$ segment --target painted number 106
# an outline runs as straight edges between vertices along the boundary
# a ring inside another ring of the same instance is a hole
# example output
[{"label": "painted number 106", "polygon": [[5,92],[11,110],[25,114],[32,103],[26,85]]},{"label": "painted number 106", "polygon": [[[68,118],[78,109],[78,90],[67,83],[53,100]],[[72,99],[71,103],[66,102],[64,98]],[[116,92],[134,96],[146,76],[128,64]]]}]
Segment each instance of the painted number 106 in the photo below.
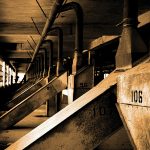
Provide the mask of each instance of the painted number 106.
[{"label": "painted number 106", "polygon": [[140,91],[136,90],[133,90],[132,93],[132,102],[138,103],[142,103],[142,91],[138,90]]}]

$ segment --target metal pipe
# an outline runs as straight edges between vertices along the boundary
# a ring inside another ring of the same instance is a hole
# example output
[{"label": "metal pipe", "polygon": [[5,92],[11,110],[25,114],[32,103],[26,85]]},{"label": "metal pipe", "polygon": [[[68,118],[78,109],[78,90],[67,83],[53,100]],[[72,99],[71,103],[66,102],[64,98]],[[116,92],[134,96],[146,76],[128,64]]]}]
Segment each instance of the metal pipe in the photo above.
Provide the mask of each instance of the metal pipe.
[{"label": "metal pipe", "polygon": [[43,58],[42,63],[42,68],[43,74],[42,72],[44,78],[46,71],[47,58],[46,60],[47,53],[47,49],[46,48],[42,48],[41,50]]},{"label": "metal pipe", "polygon": [[50,51],[49,56],[49,65],[52,69],[53,67],[53,41],[51,40],[49,40],[50,45],[50,49],[49,53]]},{"label": "metal pipe", "polygon": [[43,55],[40,55],[39,58],[40,62],[39,60],[40,64],[39,63],[40,67],[40,71],[39,76],[41,77],[42,76],[43,68],[43,62],[44,58],[43,60]]},{"label": "metal pipe", "polygon": [[76,31],[75,38],[75,50],[78,52],[82,53],[83,47],[83,12],[82,8],[78,3],[74,2],[70,2],[70,3],[65,4],[60,8],[60,12],[62,12],[70,10],[74,9],[73,10],[75,11],[76,17],[76,29],[75,33]]},{"label": "metal pipe", "polygon": [[38,62],[39,68],[38,77],[41,77],[42,71],[42,62],[43,58],[42,55],[39,55],[38,58],[39,61]]},{"label": "metal pipe", "polygon": [[83,57],[83,59],[86,58],[84,59],[88,58],[88,65],[91,65],[91,50],[87,49],[89,50],[84,50],[82,51]]},{"label": "metal pipe", "polygon": [[40,76],[40,57],[36,57],[37,59],[37,78],[41,77]]},{"label": "metal pipe", "polygon": [[39,75],[41,78],[43,66],[43,55],[39,55]]},{"label": "metal pipe", "polygon": [[36,70],[35,74],[35,78],[38,78],[38,59],[36,58],[33,64],[35,63],[35,72]]},{"label": "metal pipe", "polygon": [[145,44],[142,39],[137,30],[138,18],[137,20],[138,12],[138,7],[137,0],[124,0],[123,19],[123,29],[122,34],[117,51],[116,56],[116,70],[124,70],[132,68],[133,64],[133,61],[135,61],[145,54],[146,54],[147,50],[147,48]]},{"label": "metal pipe", "polygon": [[74,55],[72,67],[72,74],[76,74],[77,70],[77,68],[79,68],[81,66],[82,62],[82,58],[83,42],[83,12],[81,7],[78,3],[74,2],[70,2],[70,3],[65,4],[60,8],[60,12],[68,11],[69,10],[73,9],[75,11],[76,17],[76,24],[75,39],[75,44]]},{"label": "metal pipe", "polygon": [[37,61],[35,59],[34,64],[34,78],[38,77],[37,76]]},{"label": "metal pipe", "polygon": [[47,58],[46,60],[47,54],[47,49],[46,48],[42,49],[44,50],[44,65],[43,63],[44,68],[43,73],[43,77],[44,77],[47,71],[46,67],[48,66],[46,66],[47,62]]},{"label": "metal pipe", "polygon": [[91,52],[92,51],[88,50],[88,65],[91,65]]},{"label": "metal pipe", "polygon": [[53,41],[51,40],[45,40],[44,39],[43,44],[45,43],[48,43],[50,47],[49,48],[49,55],[48,53],[49,57],[49,62],[48,67],[49,65],[48,72],[48,77],[50,77],[50,73],[52,68],[53,68]]},{"label": "metal pipe", "polygon": [[62,61],[63,47],[63,32],[61,28],[59,27],[54,27],[56,28],[51,28],[49,31],[49,32],[55,30],[57,31],[58,37],[58,43],[57,58],[56,72],[56,76],[59,76],[60,68],[62,65]]},{"label": "metal pipe", "polygon": [[35,63],[33,63],[32,76],[34,79],[35,77]]},{"label": "metal pipe", "polygon": [[63,48],[63,32],[61,28],[59,27],[55,27],[53,28],[52,28],[48,31],[50,32],[54,30],[57,31],[58,37],[58,45],[57,56],[57,60],[62,60]]},{"label": "metal pipe", "polygon": [[35,78],[38,78],[38,61],[36,57],[35,62]]},{"label": "metal pipe", "polygon": [[138,7],[137,0],[124,0],[124,4],[123,15],[123,24],[124,26],[129,25],[131,25],[137,27],[138,21],[137,17],[138,19]]},{"label": "metal pipe", "polygon": [[33,62],[35,58],[35,57],[37,54],[41,45],[43,40],[44,40],[46,35],[48,31],[48,28],[49,30],[52,26],[54,22],[57,15],[58,11],[62,5],[64,1],[65,0],[56,0],[56,2],[54,4],[50,14],[49,15],[47,19],[42,33],[39,41],[37,45],[36,46],[33,56],[31,60],[31,62],[28,67],[27,70],[28,71],[30,69],[31,65]]}]

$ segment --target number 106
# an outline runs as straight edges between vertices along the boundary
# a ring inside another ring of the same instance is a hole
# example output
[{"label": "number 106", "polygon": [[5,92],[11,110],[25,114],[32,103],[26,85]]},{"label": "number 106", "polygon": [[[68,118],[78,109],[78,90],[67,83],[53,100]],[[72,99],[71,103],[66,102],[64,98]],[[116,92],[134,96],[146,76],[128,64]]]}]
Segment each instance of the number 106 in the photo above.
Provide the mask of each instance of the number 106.
[{"label": "number 106", "polygon": [[140,91],[137,90],[133,90],[135,91],[132,91],[132,100],[130,101],[137,103],[142,103],[142,91],[138,90]]}]

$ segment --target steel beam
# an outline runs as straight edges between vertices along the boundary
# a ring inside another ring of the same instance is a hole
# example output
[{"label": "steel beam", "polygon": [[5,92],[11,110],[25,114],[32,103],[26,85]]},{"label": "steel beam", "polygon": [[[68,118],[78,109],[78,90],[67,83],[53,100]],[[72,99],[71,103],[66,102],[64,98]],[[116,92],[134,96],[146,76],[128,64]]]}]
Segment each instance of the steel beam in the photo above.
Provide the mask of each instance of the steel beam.
[{"label": "steel beam", "polygon": [[14,98],[20,95],[20,93],[21,93],[27,89],[32,85],[34,84],[35,80],[31,79],[29,80],[25,83],[22,85],[21,86],[15,93],[13,97]]},{"label": "steel beam", "polygon": [[116,72],[111,74],[99,84],[80,97],[71,104],[66,107],[57,113],[39,126],[23,137],[21,138],[9,147],[8,146],[7,150],[15,149],[14,150],[27,148],[28,149],[63,149],[93,149],[99,145],[103,140],[122,125],[122,124],[115,107],[115,103],[113,93],[114,86],[116,83],[116,79],[120,72]]},{"label": "steel beam", "polygon": [[[15,124],[22,119],[39,107],[48,100],[64,89],[66,88],[67,84],[67,72],[64,73],[58,77],[54,77],[50,82],[41,88],[39,89],[31,95],[25,99],[17,105],[4,114],[0,117],[0,130],[5,129]],[[52,94],[49,94],[50,93]]]},{"label": "steel beam", "polygon": [[[20,139],[7,148],[7,150],[14,150],[27,148],[28,149],[35,149],[39,148],[43,149],[62,149],[62,147],[65,149],[73,149],[71,148],[80,149],[93,149],[99,145],[107,136],[112,135],[112,132],[117,129],[121,125],[120,120],[116,119],[118,118],[114,105],[114,94],[115,86],[117,82],[117,79],[119,75],[123,74],[123,72],[112,72],[109,76],[86,93],[84,94],[72,103],[57,113],[49,119]],[[138,70],[139,74],[148,69],[145,65],[150,66],[148,62],[149,58],[141,62],[143,63],[134,68],[128,71],[134,72]]]},{"label": "steel beam", "polygon": [[47,84],[48,82],[47,76],[46,78],[43,78],[41,79],[36,83],[32,85],[28,88],[15,97],[10,101],[7,103],[5,107],[8,109],[10,109],[14,107],[29,96],[35,92],[43,86]]}]

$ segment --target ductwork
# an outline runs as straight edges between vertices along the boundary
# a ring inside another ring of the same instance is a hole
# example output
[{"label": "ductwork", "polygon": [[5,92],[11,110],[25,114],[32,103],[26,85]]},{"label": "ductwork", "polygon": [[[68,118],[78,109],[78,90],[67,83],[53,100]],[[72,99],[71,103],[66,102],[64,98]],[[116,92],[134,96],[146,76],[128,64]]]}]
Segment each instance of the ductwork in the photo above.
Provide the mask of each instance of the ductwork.
[{"label": "ductwork", "polygon": [[47,57],[46,59],[47,55],[47,49],[46,48],[42,48],[41,47],[40,52],[42,52],[42,75],[44,78],[46,71]]},{"label": "ductwork", "polygon": [[139,34],[137,30],[137,26],[138,22],[137,18],[138,14],[137,0],[124,0],[123,21],[123,29],[122,34],[117,51],[116,58],[116,70],[125,70],[133,67],[133,59],[134,61],[138,59],[142,56],[147,52],[147,48],[145,44]]},{"label": "ductwork", "polygon": [[60,12],[62,12],[70,10],[74,9],[73,10],[75,11],[76,17],[76,24],[75,39],[75,44],[74,57],[72,67],[72,74],[76,74],[78,66],[81,66],[82,60],[81,61],[83,46],[83,12],[81,7],[78,3],[74,2],[70,2],[70,3],[65,4],[60,8]]},{"label": "ductwork", "polygon": [[74,9],[73,10],[75,11],[76,19],[76,24],[75,39],[75,50],[76,50],[81,53],[82,53],[83,47],[83,12],[81,7],[78,3],[74,2],[70,2],[70,3],[65,4],[60,8],[60,12],[62,12],[70,10]]},{"label": "ductwork", "polygon": [[58,45],[57,56],[57,60],[61,60],[62,59],[63,49],[63,32],[61,28],[59,27],[55,27],[53,28],[52,28],[48,31],[50,32],[52,31],[56,31],[58,35]]},{"label": "ductwork", "polygon": [[37,74],[37,78],[41,77],[40,76],[41,66],[40,60],[41,62],[41,57],[37,56],[39,57],[36,57],[38,61],[36,62],[38,62],[37,65],[38,70]]},{"label": "ductwork", "polygon": [[[44,40],[42,43],[42,44],[47,43],[48,43],[50,47],[49,46],[48,56],[49,54],[48,68],[48,78],[50,78],[51,69],[53,68],[53,41],[51,40]],[[47,64],[46,65],[47,67]]]},{"label": "ductwork", "polygon": [[[72,2],[62,5],[63,1],[59,0],[57,0],[54,5],[51,13],[47,20],[41,36],[40,40],[37,45],[31,61],[31,62],[28,67],[27,72],[30,69],[31,65],[33,62],[35,57],[39,50],[39,48],[42,43],[42,42],[47,34],[48,31],[51,30],[52,25],[55,19],[57,14],[59,13],[73,9],[75,10],[76,16],[76,29],[75,44],[75,48],[73,64],[73,65],[72,69],[75,75],[77,68],[77,66],[79,61],[78,60],[79,55],[83,54],[82,53],[83,45],[83,12],[81,7],[78,3],[74,2]],[[60,58],[62,54],[60,53],[58,53],[58,59]]]},{"label": "ductwork", "polygon": [[64,1],[65,0],[56,0],[51,11],[51,12],[48,17],[45,24],[42,34],[38,43],[36,46],[33,56],[31,60],[31,62],[28,67],[27,69],[27,73],[28,72],[31,66],[31,65],[33,62],[36,56],[39,51],[40,45],[41,47],[42,42],[45,38],[45,35],[46,37],[48,31],[52,26],[58,13],[58,11],[62,5]]},{"label": "ductwork", "polygon": [[57,31],[58,37],[58,43],[57,58],[56,72],[56,76],[59,76],[60,69],[62,66],[62,61],[63,47],[63,32],[61,28],[59,27],[54,27],[56,28],[52,28],[48,31],[50,32],[54,30]]}]

